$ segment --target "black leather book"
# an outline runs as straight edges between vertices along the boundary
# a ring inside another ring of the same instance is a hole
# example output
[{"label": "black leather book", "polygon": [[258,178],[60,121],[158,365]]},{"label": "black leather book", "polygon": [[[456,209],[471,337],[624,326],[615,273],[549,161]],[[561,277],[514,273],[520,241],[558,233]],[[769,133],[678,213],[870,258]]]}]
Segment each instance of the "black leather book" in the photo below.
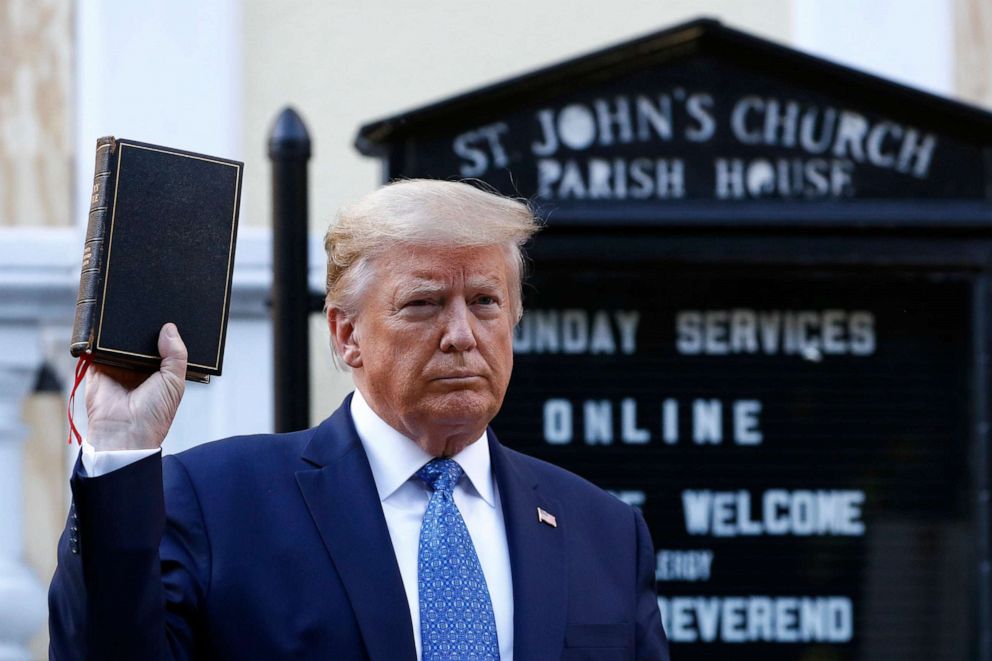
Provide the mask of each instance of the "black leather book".
[{"label": "black leather book", "polygon": [[243,168],[242,162],[106,136],[97,141],[95,174],[70,351],[75,356],[90,353],[94,362],[148,371],[157,370],[161,360],[156,347],[161,325],[174,321],[189,351],[187,379],[204,382],[221,373],[230,299]]}]

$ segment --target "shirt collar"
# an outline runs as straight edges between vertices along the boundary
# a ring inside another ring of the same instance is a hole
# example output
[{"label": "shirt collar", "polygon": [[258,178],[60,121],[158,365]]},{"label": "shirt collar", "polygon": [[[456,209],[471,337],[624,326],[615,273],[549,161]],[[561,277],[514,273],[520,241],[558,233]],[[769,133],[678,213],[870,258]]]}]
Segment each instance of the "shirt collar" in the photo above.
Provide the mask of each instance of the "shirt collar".
[{"label": "shirt collar", "polygon": [[[384,501],[388,498],[433,457],[413,441],[394,429],[374,412],[357,388],[352,398],[350,410],[355,427],[368,459],[380,500]],[[495,507],[494,483],[491,468],[491,459],[486,434],[484,431],[481,436],[452,458],[461,466],[475,491],[491,507]]]}]

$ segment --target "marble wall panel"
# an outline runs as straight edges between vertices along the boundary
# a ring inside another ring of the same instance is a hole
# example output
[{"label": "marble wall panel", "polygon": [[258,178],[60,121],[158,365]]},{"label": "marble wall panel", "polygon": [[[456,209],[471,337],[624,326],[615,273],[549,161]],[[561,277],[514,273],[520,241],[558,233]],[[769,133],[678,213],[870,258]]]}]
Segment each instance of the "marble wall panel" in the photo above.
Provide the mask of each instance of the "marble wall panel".
[{"label": "marble wall panel", "polygon": [[73,43],[72,0],[0,0],[0,226],[70,226],[74,224],[71,206],[72,165],[70,128]]},{"label": "marble wall panel", "polygon": [[987,0],[953,0],[955,16],[955,93],[964,100],[992,111],[992,3]]}]

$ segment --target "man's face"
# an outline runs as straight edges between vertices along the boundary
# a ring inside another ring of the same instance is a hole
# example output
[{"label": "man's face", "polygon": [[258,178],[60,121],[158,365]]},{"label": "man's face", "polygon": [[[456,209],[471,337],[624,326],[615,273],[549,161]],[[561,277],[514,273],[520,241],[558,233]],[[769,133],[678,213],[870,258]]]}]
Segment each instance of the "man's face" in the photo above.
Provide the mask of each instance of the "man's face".
[{"label": "man's face", "polygon": [[514,309],[511,291],[512,273],[504,249],[498,246],[454,249],[403,246],[390,250],[374,260],[372,280],[363,294],[361,308],[350,327],[329,319],[345,361],[353,368],[355,381],[371,406],[387,423],[414,440],[434,456],[450,456],[477,438],[500,408],[511,373]]}]

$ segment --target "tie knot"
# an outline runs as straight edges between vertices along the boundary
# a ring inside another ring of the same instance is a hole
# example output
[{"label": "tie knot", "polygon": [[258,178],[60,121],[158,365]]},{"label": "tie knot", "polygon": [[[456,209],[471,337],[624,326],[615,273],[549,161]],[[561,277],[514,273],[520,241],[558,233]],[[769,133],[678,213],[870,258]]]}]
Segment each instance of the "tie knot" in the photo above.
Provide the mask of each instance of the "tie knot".
[{"label": "tie knot", "polygon": [[416,472],[416,476],[436,491],[452,494],[453,490],[463,473],[462,467],[451,458],[435,458]]}]

